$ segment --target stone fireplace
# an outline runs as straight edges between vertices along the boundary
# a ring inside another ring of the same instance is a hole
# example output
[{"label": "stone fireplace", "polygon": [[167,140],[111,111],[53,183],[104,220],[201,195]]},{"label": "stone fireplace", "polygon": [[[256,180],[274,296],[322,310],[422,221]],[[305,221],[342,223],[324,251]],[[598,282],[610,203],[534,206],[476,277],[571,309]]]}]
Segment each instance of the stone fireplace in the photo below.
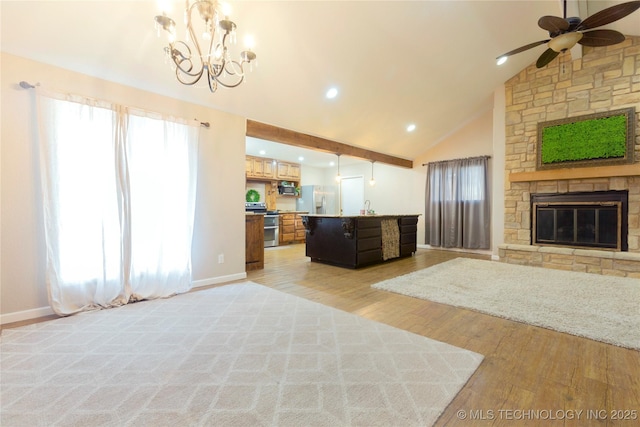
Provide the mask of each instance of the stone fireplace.
[{"label": "stone fireplace", "polygon": [[[572,61],[566,53],[543,69],[537,69],[533,64],[505,83],[506,104],[505,189],[505,243],[499,246],[500,261],[505,262],[610,275],[640,278],[640,37],[628,36],[624,42],[613,46],[584,49],[583,58]],[[634,163],[625,165],[562,168],[551,170],[537,170],[537,123],[618,109],[636,107]],[[622,196],[616,200],[589,200],[589,195],[597,199],[605,194]]]}]

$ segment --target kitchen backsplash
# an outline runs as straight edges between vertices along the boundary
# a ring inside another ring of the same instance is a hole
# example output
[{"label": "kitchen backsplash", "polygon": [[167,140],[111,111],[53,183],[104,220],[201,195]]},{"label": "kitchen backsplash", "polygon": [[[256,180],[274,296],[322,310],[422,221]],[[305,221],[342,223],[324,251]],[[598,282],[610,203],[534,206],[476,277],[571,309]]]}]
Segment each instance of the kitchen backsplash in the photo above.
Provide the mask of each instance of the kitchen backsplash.
[{"label": "kitchen backsplash", "polygon": [[288,196],[281,196],[276,199],[277,210],[282,211],[295,211],[296,209],[296,197]]}]

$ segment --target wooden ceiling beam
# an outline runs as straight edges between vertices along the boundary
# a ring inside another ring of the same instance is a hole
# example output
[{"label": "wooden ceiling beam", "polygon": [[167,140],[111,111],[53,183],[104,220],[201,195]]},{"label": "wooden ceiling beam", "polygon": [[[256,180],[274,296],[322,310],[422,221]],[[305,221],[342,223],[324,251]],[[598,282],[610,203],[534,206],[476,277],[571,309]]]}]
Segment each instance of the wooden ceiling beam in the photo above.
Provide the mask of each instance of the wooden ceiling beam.
[{"label": "wooden ceiling beam", "polygon": [[248,136],[266,140],[330,153],[360,158],[365,160],[378,162],[406,168],[413,168],[413,161],[389,155],[384,154],[361,148],[306,134],[247,119],[246,134]]}]

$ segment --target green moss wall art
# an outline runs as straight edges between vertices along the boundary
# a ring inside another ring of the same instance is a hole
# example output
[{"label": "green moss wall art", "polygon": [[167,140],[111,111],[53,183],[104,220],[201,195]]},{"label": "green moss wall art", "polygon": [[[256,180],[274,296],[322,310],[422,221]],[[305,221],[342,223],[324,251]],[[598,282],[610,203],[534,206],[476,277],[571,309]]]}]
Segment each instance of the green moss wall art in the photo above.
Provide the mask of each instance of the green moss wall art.
[{"label": "green moss wall art", "polygon": [[636,123],[635,108],[624,109],[540,123],[538,125],[537,169],[567,168],[605,165],[626,164],[633,162]]}]

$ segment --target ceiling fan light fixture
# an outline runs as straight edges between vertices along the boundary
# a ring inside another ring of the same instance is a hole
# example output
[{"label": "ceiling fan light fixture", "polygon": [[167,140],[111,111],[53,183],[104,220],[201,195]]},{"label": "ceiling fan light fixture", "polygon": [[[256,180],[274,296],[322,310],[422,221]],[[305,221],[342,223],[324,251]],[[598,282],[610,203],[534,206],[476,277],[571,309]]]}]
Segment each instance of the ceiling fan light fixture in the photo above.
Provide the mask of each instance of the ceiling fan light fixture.
[{"label": "ceiling fan light fixture", "polygon": [[574,47],[578,41],[581,45],[595,47],[612,45],[620,43],[625,40],[624,35],[618,31],[605,29],[599,30],[594,29],[614,22],[627,16],[640,8],[640,0],[635,0],[617,4],[601,10],[581,21],[580,17],[566,17],[567,9],[567,0],[562,0],[564,8],[563,17],[549,16],[542,16],[538,21],[538,26],[549,33],[549,39],[537,41],[520,47],[504,54],[497,58],[498,62],[503,57],[510,56],[530,49],[548,43],[548,49],[543,52],[536,62],[538,68],[544,67],[556,58],[558,54]]},{"label": "ceiling fan light fixture", "polygon": [[582,39],[583,33],[579,31],[565,33],[555,37],[548,42],[548,47],[557,52],[561,52],[571,48]]}]

